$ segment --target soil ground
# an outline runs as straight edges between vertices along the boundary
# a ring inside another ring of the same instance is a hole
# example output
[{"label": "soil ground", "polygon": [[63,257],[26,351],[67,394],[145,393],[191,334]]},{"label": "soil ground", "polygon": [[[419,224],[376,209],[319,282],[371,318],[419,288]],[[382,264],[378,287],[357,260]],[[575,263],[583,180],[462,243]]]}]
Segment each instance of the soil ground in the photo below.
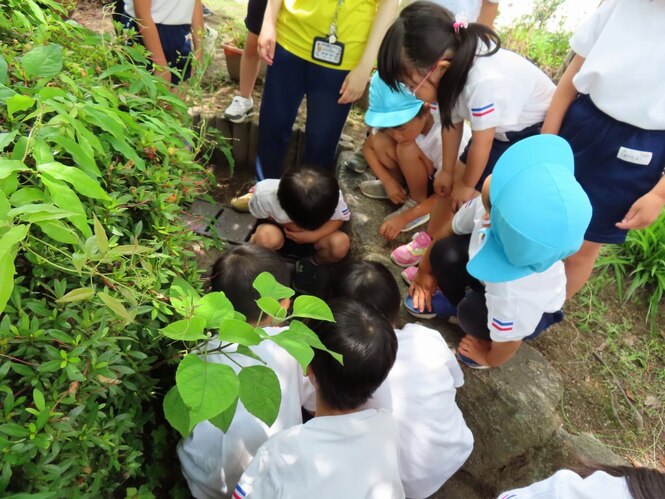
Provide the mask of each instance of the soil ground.
[{"label": "soil ground", "polygon": [[[564,392],[560,409],[565,428],[572,433],[589,433],[634,464],[665,469],[665,318],[662,313],[651,327],[645,320],[647,308],[645,299],[623,303],[619,301],[614,277],[597,272],[589,284],[566,307],[567,318],[563,324],[551,330],[533,343],[560,372],[564,380]],[[210,110],[221,111],[227,106],[237,89],[236,83],[229,80],[222,51],[219,47],[203,81],[203,94],[198,104]],[[222,0],[211,0],[205,3],[216,12],[207,21],[220,32],[219,44],[225,36],[222,26],[228,19],[243,20],[246,2]],[[112,32],[109,14],[104,16],[98,2],[81,2],[73,17],[80,23],[96,31]],[[217,200],[225,200],[246,188],[250,175],[240,173],[235,176],[218,175],[218,185],[213,195]],[[364,134],[361,111],[352,110],[345,131],[359,145]],[[259,80],[254,91],[255,102],[259,103],[263,84]],[[302,125],[304,110],[297,118]]]}]

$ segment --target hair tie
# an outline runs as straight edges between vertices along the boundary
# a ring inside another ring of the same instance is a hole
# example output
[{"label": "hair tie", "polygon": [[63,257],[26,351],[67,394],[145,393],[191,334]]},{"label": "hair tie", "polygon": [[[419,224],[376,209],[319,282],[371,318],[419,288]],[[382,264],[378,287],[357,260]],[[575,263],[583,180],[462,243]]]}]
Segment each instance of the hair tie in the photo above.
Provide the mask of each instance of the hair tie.
[{"label": "hair tie", "polygon": [[454,21],[453,26],[455,34],[459,34],[460,30],[460,28],[462,28],[466,29],[468,26],[468,20],[466,16],[464,15],[457,15],[455,18],[455,23]]}]

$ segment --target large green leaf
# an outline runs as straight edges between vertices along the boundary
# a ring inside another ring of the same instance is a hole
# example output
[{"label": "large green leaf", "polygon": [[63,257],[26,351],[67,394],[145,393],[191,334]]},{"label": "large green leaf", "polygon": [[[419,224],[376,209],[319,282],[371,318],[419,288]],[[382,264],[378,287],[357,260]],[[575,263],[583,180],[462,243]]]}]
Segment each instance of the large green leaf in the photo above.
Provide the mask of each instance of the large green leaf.
[{"label": "large green leaf", "polygon": [[314,348],[328,352],[337,360],[341,363],[343,363],[343,359],[341,355],[335,352],[330,351],[321,341],[314,331],[313,331],[305,324],[298,320],[292,320],[289,325],[289,327],[284,333],[288,335],[293,339],[304,343]]},{"label": "large green leaf", "polygon": [[256,332],[254,327],[243,321],[235,319],[227,319],[222,321],[219,328],[219,338],[223,341],[247,346],[256,345],[260,343],[262,339]]},{"label": "large green leaf", "polygon": [[4,150],[14,139],[18,133],[18,130],[11,131],[13,132],[0,133],[0,152]]},{"label": "large green leaf", "polygon": [[169,298],[171,303],[179,314],[186,317],[190,315],[194,305],[200,298],[198,292],[192,287],[190,283],[179,277],[176,277],[171,285],[169,293]]},{"label": "large green leaf", "polygon": [[62,151],[68,153],[82,171],[93,177],[100,177],[101,173],[97,165],[92,152],[85,149],[73,139],[59,135],[51,135],[49,140],[62,148]]},{"label": "large green leaf", "polygon": [[164,414],[167,420],[181,435],[184,439],[190,434],[190,426],[189,411],[182,398],[178,390],[177,386],[173,386],[168,392],[164,398],[163,405]]},{"label": "large green leaf", "polygon": [[0,54],[0,84],[1,84],[5,85],[9,83],[8,69],[8,65],[5,59]]},{"label": "large green leaf", "polygon": [[28,76],[38,77],[53,77],[61,72],[63,65],[63,51],[62,46],[55,44],[49,44],[49,45],[37,47],[31,50],[23,56],[20,60],[21,65]]},{"label": "large green leaf", "polygon": [[25,238],[29,229],[28,225],[17,225],[12,227],[0,237],[0,259],[4,258],[9,252],[14,250],[15,246]]},{"label": "large green leaf", "polygon": [[235,316],[233,306],[222,292],[211,292],[202,297],[195,305],[194,310],[194,315],[205,320],[206,327],[216,329],[220,327],[222,322],[227,319],[231,319]]},{"label": "large green leaf", "polygon": [[272,317],[280,320],[286,317],[287,310],[281,306],[280,302],[273,298],[269,297],[260,297],[256,302],[259,308],[265,313]]},{"label": "large green leaf", "polygon": [[127,322],[134,322],[134,316],[128,312],[120,300],[111,296],[104,292],[99,292],[98,295],[104,304],[118,316],[123,319]]},{"label": "large green leaf", "polygon": [[2,313],[12,293],[14,286],[15,267],[14,265],[15,253],[12,252],[5,255],[4,257],[0,258],[0,314]]},{"label": "large green leaf", "polygon": [[41,203],[37,204],[30,204],[11,209],[7,214],[11,217],[19,217],[26,222],[35,223],[47,220],[53,220],[65,218],[70,218],[79,214],[72,211],[61,209],[50,203]]},{"label": "large green leaf", "polygon": [[6,196],[2,190],[0,190],[0,222],[4,221],[10,218],[8,214],[11,208],[10,203]]},{"label": "large green leaf", "polygon": [[268,298],[272,298],[276,300],[280,300],[285,298],[289,298],[295,294],[293,290],[277,282],[273,275],[267,272],[263,272],[258,275],[254,281],[253,286],[259,293],[261,297]]},{"label": "large green leaf", "polygon": [[0,158],[0,180],[5,178],[9,176],[13,172],[26,170],[28,169],[25,164],[21,161],[4,159]]},{"label": "large green leaf", "polygon": [[233,369],[229,365],[205,362],[195,355],[189,354],[183,358],[177,369],[176,376],[176,383],[181,396],[185,404],[190,410],[190,429],[197,423],[218,415],[229,407],[238,396],[239,386],[239,381]]},{"label": "large green leaf", "polygon": [[76,302],[81,301],[94,296],[95,292],[94,288],[86,287],[82,287],[73,290],[67,293],[60,298],[55,301],[58,303],[63,303]]},{"label": "large green leaf", "polygon": [[65,224],[59,220],[49,220],[47,221],[37,222],[37,224],[45,234],[56,241],[67,244],[78,245],[80,244],[80,239],[76,233]]},{"label": "large green leaf", "polygon": [[332,312],[327,304],[319,298],[305,295],[297,297],[294,302],[292,315],[297,317],[317,319],[325,321],[334,322],[334,318]]},{"label": "large green leaf", "polygon": [[237,407],[238,401],[237,397],[232,404],[224,411],[218,415],[209,419],[210,423],[217,427],[223,432],[227,432],[234,418]]},{"label": "large green leaf", "polygon": [[64,181],[70,184],[78,193],[91,198],[108,201],[111,199],[98,182],[82,171],[75,167],[66,166],[57,162],[38,165],[37,169],[42,172],[55,179]]},{"label": "large green leaf", "polygon": [[313,357],[314,353],[311,346],[296,338],[286,330],[276,335],[270,336],[268,339],[285,349],[299,364],[303,372],[305,372]]},{"label": "large green leaf", "polygon": [[88,223],[86,213],[83,205],[77,194],[64,183],[60,181],[54,180],[45,175],[41,179],[47,188],[54,203],[63,210],[68,210],[76,214],[67,217],[76,228],[86,237],[90,237],[92,232]]},{"label": "large green leaf", "polygon": [[279,381],[274,371],[268,367],[260,366],[251,366],[243,368],[239,373],[238,376],[240,382],[239,395],[240,400],[248,411],[269,426],[273,424],[277,418],[281,401],[281,393]]},{"label": "large green leaf", "polygon": [[9,116],[13,118],[14,113],[19,112],[25,111],[29,109],[34,105],[35,101],[32,97],[16,94],[6,100],[7,112]]},{"label": "large green leaf", "polygon": [[162,334],[174,340],[191,341],[196,341],[208,338],[204,333],[206,323],[204,319],[197,317],[192,317],[190,318],[176,321],[161,329]]}]

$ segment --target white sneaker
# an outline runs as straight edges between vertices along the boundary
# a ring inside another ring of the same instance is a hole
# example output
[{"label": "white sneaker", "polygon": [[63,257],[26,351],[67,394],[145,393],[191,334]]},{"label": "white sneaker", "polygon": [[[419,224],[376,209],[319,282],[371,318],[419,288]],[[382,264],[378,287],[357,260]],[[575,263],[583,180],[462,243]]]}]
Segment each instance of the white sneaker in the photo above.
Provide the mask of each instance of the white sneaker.
[{"label": "white sneaker", "polygon": [[228,120],[234,123],[241,123],[253,115],[253,101],[250,97],[249,99],[239,96],[235,96],[230,104],[224,112],[223,117]]}]

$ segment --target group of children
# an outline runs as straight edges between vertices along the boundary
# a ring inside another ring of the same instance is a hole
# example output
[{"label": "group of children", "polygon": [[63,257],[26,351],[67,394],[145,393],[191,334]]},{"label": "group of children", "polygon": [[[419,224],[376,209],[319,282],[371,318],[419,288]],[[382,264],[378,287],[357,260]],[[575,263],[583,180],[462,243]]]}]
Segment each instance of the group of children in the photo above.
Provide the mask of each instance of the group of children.
[{"label": "group of children", "polygon": [[[665,206],[665,97],[658,68],[665,67],[665,53],[646,35],[665,25],[665,4],[660,0],[606,0],[570,40],[576,56],[557,87],[534,64],[502,47],[492,28],[458,18],[432,2],[418,1],[404,8],[384,37],[370,88],[369,132],[363,153],[377,179],[361,184],[363,194],[403,205],[381,225],[381,234],[388,240],[427,222],[427,228],[390,254],[410,286],[405,308],[418,318],[441,316],[456,321],[465,334],[454,354],[437,332],[415,323],[399,327],[400,292],[390,270],[376,262],[345,263],[321,287],[337,322],[309,324],[327,348],[343,355],[343,365],[318,350],[304,376],[295,360],[270,340],[252,348],[278,375],[282,392],[279,416],[270,428],[240,406],[227,433],[203,421],[177,450],[194,497],[274,498],[316,495],[320,497],[423,498],[433,494],[468,459],[474,441],[454,398],[464,379],[458,361],[474,369],[500,366],[513,356],[523,341],[532,339],[563,318],[562,306],[587,280],[602,244],[623,242],[627,230],[652,224]],[[334,175],[314,165],[300,165],[288,169],[280,178],[259,181],[249,200],[249,210],[259,221],[249,244],[229,250],[213,268],[213,290],[225,292],[237,310],[260,327],[253,277],[268,270],[283,284],[290,283],[286,265],[277,252],[299,257],[295,276],[317,275],[316,268],[345,260],[351,243],[342,225],[351,218]],[[536,485],[502,494],[501,498],[572,497],[640,498],[665,496],[665,478],[656,472],[606,468],[579,473],[565,470]],[[239,367],[221,355],[208,355],[208,360]],[[269,336],[282,330],[267,328]]]}]

